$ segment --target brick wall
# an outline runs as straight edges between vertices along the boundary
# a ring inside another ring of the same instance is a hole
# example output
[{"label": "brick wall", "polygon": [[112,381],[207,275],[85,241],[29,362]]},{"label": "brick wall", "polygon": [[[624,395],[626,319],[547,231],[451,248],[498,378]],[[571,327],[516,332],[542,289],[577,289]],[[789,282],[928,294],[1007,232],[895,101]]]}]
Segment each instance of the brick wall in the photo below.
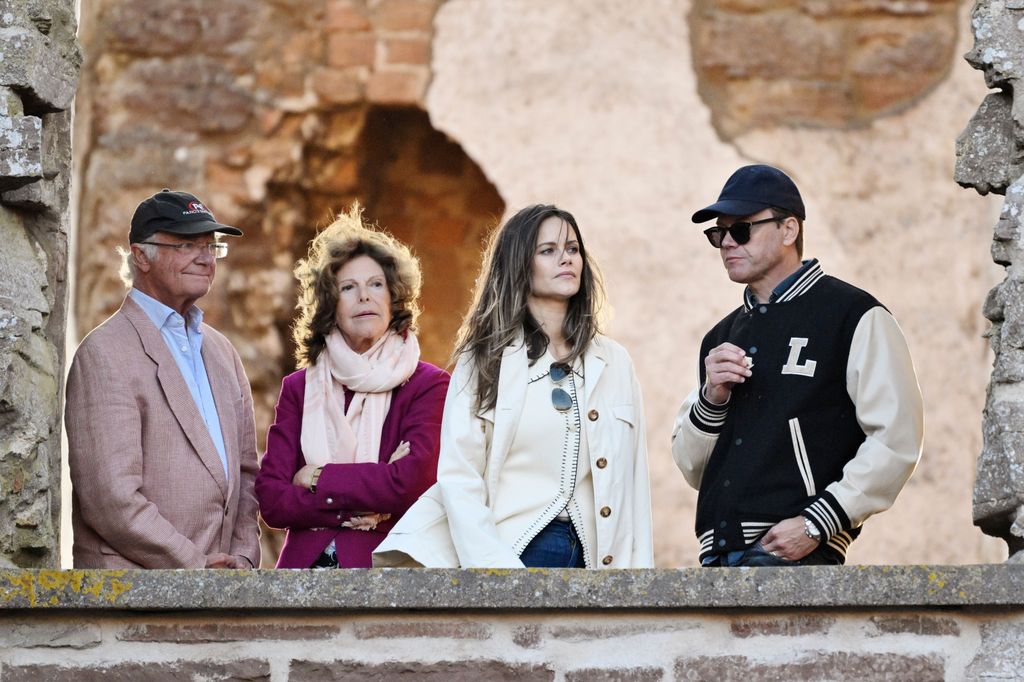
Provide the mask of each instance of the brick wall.
[{"label": "brick wall", "polygon": [[1024,648],[1018,633],[1024,625],[1024,566],[958,567],[799,569],[691,569],[679,571],[389,571],[205,573],[202,582],[193,571],[28,573],[0,572],[0,677],[4,680],[270,680],[277,682],[356,680],[468,680],[622,681],[818,679],[863,681],[1020,679]]}]

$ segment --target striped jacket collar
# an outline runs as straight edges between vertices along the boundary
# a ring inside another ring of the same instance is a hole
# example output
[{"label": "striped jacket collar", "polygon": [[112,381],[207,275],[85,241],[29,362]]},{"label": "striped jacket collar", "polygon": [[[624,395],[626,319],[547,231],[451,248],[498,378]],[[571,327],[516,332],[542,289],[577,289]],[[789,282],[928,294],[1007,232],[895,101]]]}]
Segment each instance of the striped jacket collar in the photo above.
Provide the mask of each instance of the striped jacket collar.
[{"label": "striped jacket collar", "polygon": [[[773,291],[769,299],[768,304],[787,302],[799,297],[811,289],[824,275],[823,271],[817,259],[812,259],[803,262],[800,268],[781,282]],[[749,286],[744,289],[744,309],[748,311],[759,304]]]}]

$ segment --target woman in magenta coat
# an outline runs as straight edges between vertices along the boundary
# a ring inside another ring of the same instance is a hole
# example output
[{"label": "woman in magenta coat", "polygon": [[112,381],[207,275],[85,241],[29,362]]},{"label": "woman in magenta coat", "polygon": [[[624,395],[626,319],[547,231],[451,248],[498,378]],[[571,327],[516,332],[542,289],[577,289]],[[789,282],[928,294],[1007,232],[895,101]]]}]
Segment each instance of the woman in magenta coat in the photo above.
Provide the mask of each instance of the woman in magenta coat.
[{"label": "woman in magenta coat", "polygon": [[295,272],[300,284],[299,315],[294,332],[299,371],[285,377],[255,487],[261,514],[269,526],[289,531],[277,564],[278,568],[346,568],[371,566],[371,554],[400,516],[435,481],[441,417],[449,379],[447,372],[419,360],[419,347],[414,333],[421,279],[419,264],[409,249],[388,234],[365,226],[357,206],[322,231],[312,243],[308,258],[299,262]]}]

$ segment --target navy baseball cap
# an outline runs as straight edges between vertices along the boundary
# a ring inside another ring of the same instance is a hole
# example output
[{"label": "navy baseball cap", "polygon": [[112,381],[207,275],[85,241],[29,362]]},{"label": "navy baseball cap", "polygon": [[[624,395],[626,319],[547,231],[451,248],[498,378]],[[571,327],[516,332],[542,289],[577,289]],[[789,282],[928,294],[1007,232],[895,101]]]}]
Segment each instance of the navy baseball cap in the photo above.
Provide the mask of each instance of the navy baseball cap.
[{"label": "navy baseball cap", "polygon": [[238,228],[218,223],[209,209],[193,195],[188,193],[164,189],[139,204],[132,218],[129,236],[129,243],[139,243],[145,241],[158,231],[184,236],[193,236],[217,232],[235,236],[242,236],[243,232]]},{"label": "navy baseball cap", "polygon": [[694,213],[691,220],[695,223],[702,223],[722,215],[737,216],[747,216],[771,207],[783,209],[793,214],[801,219],[805,219],[805,211],[801,196],[793,180],[782,171],[769,165],[757,164],[742,167],[733,173],[727,181],[716,202]]}]

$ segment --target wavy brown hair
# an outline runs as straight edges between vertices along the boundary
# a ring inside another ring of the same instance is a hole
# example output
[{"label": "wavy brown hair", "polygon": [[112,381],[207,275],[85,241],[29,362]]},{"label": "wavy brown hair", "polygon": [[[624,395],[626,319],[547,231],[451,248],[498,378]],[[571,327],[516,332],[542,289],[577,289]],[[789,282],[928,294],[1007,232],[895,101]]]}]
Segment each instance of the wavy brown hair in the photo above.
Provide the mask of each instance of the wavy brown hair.
[{"label": "wavy brown hair", "polygon": [[498,380],[503,350],[523,334],[531,363],[543,355],[549,344],[549,339],[527,308],[527,302],[531,289],[532,264],[540,226],[547,218],[557,217],[574,230],[578,240],[582,265],[579,291],[569,301],[562,332],[571,349],[565,361],[571,363],[581,356],[599,331],[599,317],[604,305],[605,296],[600,273],[586,251],[582,235],[573,215],[552,205],[537,204],[524,208],[491,234],[484,252],[484,263],[476,285],[473,302],[458,333],[454,359],[467,352],[471,357],[477,381],[476,410],[481,413],[496,405]]},{"label": "wavy brown hair", "polygon": [[298,368],[313,365],[326,344],[326,338],[336,326],[336,310],[339,296],[336,278],[338,270],[352,259],[364,255],[369,256],[380,265],[384,272],[391,299],[391,320],[389,328],[399,333],[415,329],[420,310],[418,302],[421,290],[421,272],[419,262],[407,246],[385,231],[364,223],[360,206],[355,202],[347,213],[342,213],[312,240],[307,257],[298,261],[294,270],[299,286],[297,307],[299,313],[293,328],[293,339],[296,345],[295,355]]}]

